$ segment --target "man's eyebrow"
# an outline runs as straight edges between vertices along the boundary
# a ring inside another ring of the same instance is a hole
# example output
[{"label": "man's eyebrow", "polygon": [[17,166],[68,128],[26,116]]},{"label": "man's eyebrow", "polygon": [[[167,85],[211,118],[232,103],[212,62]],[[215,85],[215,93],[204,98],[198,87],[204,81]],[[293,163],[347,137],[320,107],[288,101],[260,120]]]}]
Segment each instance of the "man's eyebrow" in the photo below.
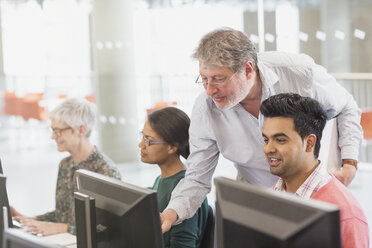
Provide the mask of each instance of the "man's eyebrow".
[{"label": "man's eyebrow", "polygon": [[[271,137],[275,138],[279,137],[283,137],[290,138],[284,133],[277,133],[271,136]],[[265,135],[262,131],[262,137],[267,138],[268,138],[267,135]]]},{"label": "man's eyebrow", "polygon": [[276,138],[277,137],[282,137],[283,136],[288,138],[288,136],[284,133],[277,133],[272,136],[272,137]]},{"label": "man's eyebrow", "polygon": [[[210,77],[213,77],[211,78],[220,77],[228,77],[225,75],[221,74],[217,74]],[[207,77],[207,76],[200,74],[201,77]]]}]

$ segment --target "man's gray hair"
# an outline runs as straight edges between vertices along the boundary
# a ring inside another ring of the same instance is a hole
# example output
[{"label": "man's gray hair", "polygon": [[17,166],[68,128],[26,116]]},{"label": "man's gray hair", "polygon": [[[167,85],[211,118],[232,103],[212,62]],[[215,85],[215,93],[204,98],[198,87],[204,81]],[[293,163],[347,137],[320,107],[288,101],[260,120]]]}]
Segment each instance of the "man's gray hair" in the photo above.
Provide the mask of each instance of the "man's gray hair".
[{"label": "man's gray hair", "polygon": [[89,137],[96,120],[97,112],[95,104],[92,103],[82,98],[71,98],[64,101],[55,108],[49,113],[49,118],[54,121],[66,123],[69,126],[74,130],[78,129],[83,124],[86,128],[86,132],[85,137]]},{"label": "man's gray hair", "polygon": [[215,66],[226,66],[230,68],[235,72],[239,72],[247,61],[251,61],[253,63],[253,67],[256,71],[257,57],[256,47],[244,33],[230,28],[221,28],[207,33],[201,40],[192,57],[198,60],[200,64]]}]

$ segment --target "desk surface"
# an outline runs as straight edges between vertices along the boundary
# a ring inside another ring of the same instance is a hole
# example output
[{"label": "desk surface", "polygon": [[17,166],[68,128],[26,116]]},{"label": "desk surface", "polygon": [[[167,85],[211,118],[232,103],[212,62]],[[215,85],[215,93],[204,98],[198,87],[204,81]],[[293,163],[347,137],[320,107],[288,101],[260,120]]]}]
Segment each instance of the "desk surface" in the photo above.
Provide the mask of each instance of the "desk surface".
[{"label": "desk surface", "polygon": [[58,234],[41,237],[42,240],[51,243],[61,245],[67,247],[72,248],[76,247],[76,236],[73,235],[69,233],[62,233]]}]

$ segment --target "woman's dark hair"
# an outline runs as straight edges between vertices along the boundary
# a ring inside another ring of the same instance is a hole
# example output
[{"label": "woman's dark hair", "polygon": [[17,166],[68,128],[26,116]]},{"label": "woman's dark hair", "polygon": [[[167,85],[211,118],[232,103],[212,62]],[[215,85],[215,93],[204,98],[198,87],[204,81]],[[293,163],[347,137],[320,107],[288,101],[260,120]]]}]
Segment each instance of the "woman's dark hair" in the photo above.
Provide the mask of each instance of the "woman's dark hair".
[{"label": "woman's dark hair", "polygon": [[314,150],[314,154],[317,159],[319,155],[320,145],[320,141],[322,136],[322,132],[326,123],[326,114],[319,102],[311,98],[307,97],[303,97],[297,94],[293,93],[281,93],[273,96],[265,100],[262,104],[260,108],[261,113],[266,117],[286,117],[293,118],[294,123],[294,127],[296,131],[300,136],[302,140],[307,136],[311,134],[315,134],[317,139]]},{"label": "woman's dark hair", "polygon": [[190,124],[190,120],[186,113],[179,109],[174,107],[168,107],[155,111],[148,115],[148,120],[151,127],[156,133],[164,139],[164,141],[171,145],[178,146],[177,154],[183,156],[186,160],[190,152],[189,149],[189,134],[188,132]]}]

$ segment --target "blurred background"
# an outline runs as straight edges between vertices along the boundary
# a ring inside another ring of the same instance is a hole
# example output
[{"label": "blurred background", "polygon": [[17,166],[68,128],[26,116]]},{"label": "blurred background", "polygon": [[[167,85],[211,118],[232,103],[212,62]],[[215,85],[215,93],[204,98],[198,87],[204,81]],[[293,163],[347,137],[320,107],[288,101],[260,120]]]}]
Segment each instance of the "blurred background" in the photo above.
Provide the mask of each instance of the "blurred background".
[{"label": "blurred background", "polygon": [[[309,54],[319,64],[323,65],[355,98],[362,110],[362,123],[365,138],[361,147],[360,157],[361,165],[356,178],[350,188],[355,191],[367,212],[372,212],[372,204],[368,200],[367,193],[372,177],[370,165],[372,158],[372,0],[109,0],[0,0],[0,155],[8,182],[8,190],[11,203],[26,214],[37,214],[53,208],[56,176],[59,161],[68,154],[59,154],[48,130],[48,112],[66,97],[83,97],[97,104],[99,117],[92,139],[95,144],[118,164],[124,180],[144,186],[151,186],[159,171],[157,167],[141,164],[139,160],[138,135],[149,111],[166,106],[177,106],[190,115],[194,99],[203,89],[194,84],[198,71],[198,64],[190,58],[202,35],[213,29],[226,26],[244,31],[257,46],[259,51],[277,50]],[[216,175],[235,176],[235,169],[221,157]]]}]

